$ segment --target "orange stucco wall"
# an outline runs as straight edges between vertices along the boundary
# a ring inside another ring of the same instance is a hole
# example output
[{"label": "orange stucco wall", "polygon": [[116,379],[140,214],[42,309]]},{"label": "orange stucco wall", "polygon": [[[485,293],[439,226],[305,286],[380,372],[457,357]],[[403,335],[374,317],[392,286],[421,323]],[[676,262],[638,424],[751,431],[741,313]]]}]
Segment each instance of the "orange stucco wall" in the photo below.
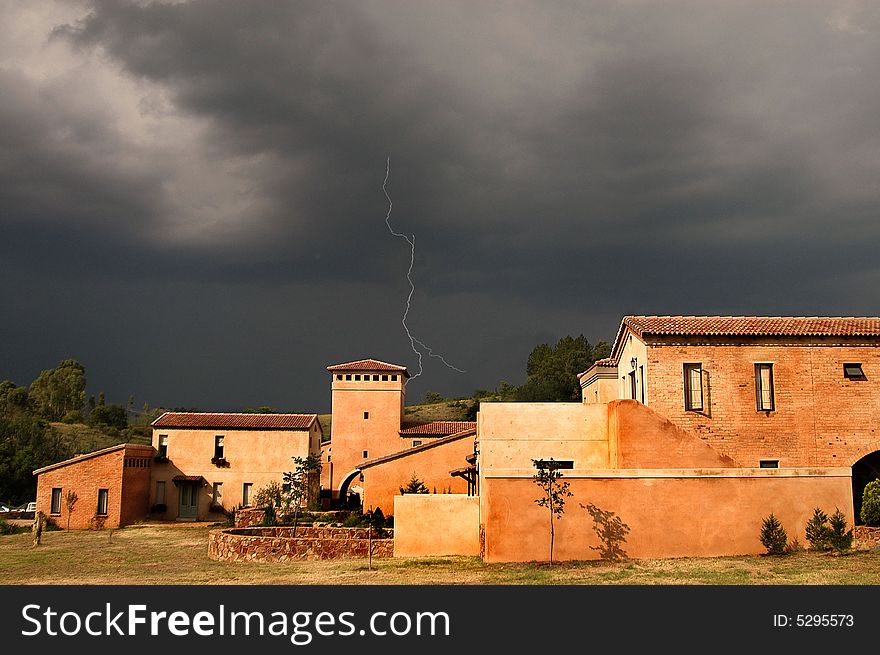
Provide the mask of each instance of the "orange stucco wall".
[{"label": "orange stucco wall", "polygon": [[722,455],[706,443],[685,432],[660,414],[634,400],[618,400],[608,404],[608,429],[613,468],[645,468],[732,467],[738,465],[731,458]]},{"label": "orange stucco wall", "polygon": [[[251,430],[155,428],[153,434],[153,444],[157,449],[160,435],[168,435],[168,462],[153,464],[150,494],[150,505],[156,504],[156,482],[165,482],[165,503],[168,509],[164,518],[176,518],[179,513],[179,500],[178,489],[171,480],[177,475],[202,476],[207,483],[199,490],[198,505],[198,518],[208,518],[213,500],[213,483],[222,483],[222,505],[227,511],[242,504],[243,484],[252,483],[252,493],[273,482],[281,483],[283,473],[293,469],[292,457],[320,453],[320,429],[316,421],[310,430]],[[224,435],[224,456],[229,463],[229,467],[217,467],[212,462],[215,435]]]},{"label": "orange stucco wall", "polygon": [[[647,472],[630,470],[566,474],[574,496],[567,500],[566,512],[556,524],[554,560],[598,559],[598,553],[590,548],[599,544],[590,516],[578,504],[592,503],[604,510],[615,512],[631,530],[623,547],[629,557],[640,558],[753,554],[765,552],[758,538],[762,520],[773,511],[792,539],[796,534],[802,544],[806,543],[804,529],[816,505],[831,513],[838,506],[853,524],[849,469],[804,470],[732,469],[696,469]],[[509,473],[500,477],[486,477],[481,484],[482,520],[485,533],[485,559],[489,562],[546,560],[549,549],[548,510],[534,504],[540,492],[527,472]]]},{"label": "orange stucco wall", "polygon": [[[348,474],[355,470],[363,461],[395,452],[402,448],[399,433],[405,400],[404,378],[402,374],[394,374],[384,371],[358,371],[349,373],[334,373],[331,377],[332,407],[332,432],[331,467],[322,477],[322,483],[336,493]],[[352,380],[345,380],[345,375],[351,375]],[[380,380],[372,380],[377,375]],[[398,379],[391,380],[392,375]],[[363,417],[366,411],[368,418]],[[361,380],[353,380],[355,376]]]},{"label": "orange stucco wall", "polygon": [[459,477],[452,477],[449,472],[467,465],[465,458],[474,452],[474,437],[470,435],[453,441],[418,449],[411,453],[404,453],[399,457],[363,469],[364,481],[360,484],[364,487],[363,505],[364,509],[381,507],[384,514],[388,515],[394,512],[394,497],[399,494],[399,488],[407,483],[414,473],[432,491],[436,489],[439,495],[445,491],[455,494],[467,494],[467,482]]},{"label": "orange stucco wall", "polygon": [[394,557],[445,555],[467,555],[474,556],[480,554],[479,530],[479,498],[456,494],[417,494],[394,497],[395,530],[394,535]]},{"label": "orange stucco wall", "polygon": [[478,431],[480,446],[480,469],[531,467],[534,459],[574,460],[575,468],[603,468],[609,466],[609,455],[607,431],[607,406],[602,404],[562,403],[482,403],[478,415]]},{"label": "orange stucco wall", "polygon": [[[65,528],[69,525],[71,529],[83,529],[101,527],[111,528],[132,523],[145,517],[147,512],[148,491],[153,451],[152,447],[140,445],[129,445],[104,454],[85,457],[41,473],[37,474],[37,509]],[[97,517],[98,489],[108,489],[108,504],[106,517]],[[51,513],[52,488],[61,488],[61,512]],[[69,491],[75,492],[78,498],[69,517],[65,498]]]}]

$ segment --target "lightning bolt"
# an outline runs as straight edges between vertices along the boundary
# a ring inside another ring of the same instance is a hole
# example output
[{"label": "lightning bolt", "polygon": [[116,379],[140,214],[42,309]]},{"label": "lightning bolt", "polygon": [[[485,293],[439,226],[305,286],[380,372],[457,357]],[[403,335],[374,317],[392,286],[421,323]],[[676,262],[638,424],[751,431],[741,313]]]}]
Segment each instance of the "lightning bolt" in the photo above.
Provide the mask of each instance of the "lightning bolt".
[{"label": "lightning bolt", "polygon": [[447,367],[458,372],[464,373],[467,372],[449,363],[442,355],[434,353],[431,347],[413,336],[407,324],[407,320],[411,307],[412,297],[416,288],[412,278],[412,270],[414,265],[415,251],[415,235],[411,236],[395,231],[390,222],[390,217],[393,207],[393,202],[387,191],[387,184],[390,173],[390,155],[386,160],[386,174],[382,186],[383,192],[388,202],[388,208],[385,219],[386,225],[393,236],[403,239],[409,244],[411,257],[406,276],[410,286],[406,301],[406,307],[401,320],[402,325],[410,341],[411,348],[418,358],[418,372],[409,378],[410,382],[421,376],[423,372],[423,353],[416,347],[416,343],[426,350],[429,357],[437,358]]}]

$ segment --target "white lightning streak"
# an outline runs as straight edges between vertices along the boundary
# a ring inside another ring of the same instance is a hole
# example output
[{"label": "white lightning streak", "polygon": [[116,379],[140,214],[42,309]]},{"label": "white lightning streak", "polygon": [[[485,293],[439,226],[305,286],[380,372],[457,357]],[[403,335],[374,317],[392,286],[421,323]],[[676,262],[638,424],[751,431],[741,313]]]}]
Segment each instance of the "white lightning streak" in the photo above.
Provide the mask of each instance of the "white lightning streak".
[{"label": "white lightning streak", "polygon": [[408,315],[411,308],[411,302],[415,287],[412,277],[412,270],[414,265],[415,247],[415,234],[410,237],[405,234],[395,231],[390,222],[390,216],[393,208],[393,204],[386,187],[390,172],[390,155],[386,161],[386,174],[382,185],[382,189],[389,204],[385,219],[386,225],[393,236],[404,239],[410,246],[411,258],[406,277],[411,287],[406,302],[406,306],[401,323],[410,341],[413,352],[417,355],[419,371],[409,379],[410,382],[422,375],[423,371],[422,359],[424,354],[415,347],[417,343],[427,351],[428,356],[440,359],[447,367],[458,372],[464,373],[467,372],[447,362],[443,356],[434,353],[432,348],[412,335],[407,324]]}]

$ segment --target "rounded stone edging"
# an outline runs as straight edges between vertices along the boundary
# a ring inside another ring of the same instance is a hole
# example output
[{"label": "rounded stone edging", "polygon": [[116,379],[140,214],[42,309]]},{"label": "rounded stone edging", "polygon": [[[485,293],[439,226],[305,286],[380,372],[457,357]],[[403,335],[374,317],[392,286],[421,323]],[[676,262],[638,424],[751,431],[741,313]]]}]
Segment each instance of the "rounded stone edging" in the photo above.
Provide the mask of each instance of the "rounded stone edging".
[{"label": "rounded stone edging", "polygon": [[[221,561],[275,562],[338,559],[365,558],[369,556],[368,528],[337,528],[304,526],[296,528],[296,537],[292,537],[293,527],[226,528],[209,532],[208,543],[208,555],[210,559]],[[372,557],[391,557],[393,553],[393,538],[372,539]]]}]

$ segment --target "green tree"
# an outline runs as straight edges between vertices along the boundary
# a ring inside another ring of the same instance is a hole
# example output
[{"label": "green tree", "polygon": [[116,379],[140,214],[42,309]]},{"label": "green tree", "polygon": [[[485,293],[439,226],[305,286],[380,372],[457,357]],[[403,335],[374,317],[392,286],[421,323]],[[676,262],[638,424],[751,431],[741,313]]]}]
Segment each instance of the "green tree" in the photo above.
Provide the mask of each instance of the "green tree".
[{"label": "green tree", "polygon": [[517,400],[534,402],[539,401],[575,401],[580,399],[580,385],[576,376],[587,369],[598,359],[606,357],[610,354],[610,345],[603,341],[592,346],[583,334],[576,337],[568,336],[561,338],[554,347],[547,344],[538,344],[528,356],[526,369],[527,377],[526,383],[517,388],[515,395]]},{"label": "green tree", "polygon": [[72,359],[67,359],[60,362],[56,368],[42,371],[30,386],[29,393],[29,401],[35,413],[44,418],[57,421],[62,419],[68,412],[80,411],[85,401],[85,369],[80,363]]},{"label": "green tree", "polygon": [[31,471],[68,458],[72,455],[60,437],[45,421],[26,412],[18,412],[11,416],[0,415],[0,498],[11,501],[16,504],[33,500],[36,494],[36,479]]},{"label": "green tree", "polygon": [[864,487],[860,513],[861,519],[865,524],[872,526],[880,526],[880,480],[873,480]]},{"label": "green tree", "polygon": [[826,551],[831,548],[830,541],[830,528],[828,525],[828,515],[818,507],[816,507],[813,514],[806,527],[806,538],[812,550],[821,551]]},{"label": "green tree", "polygon": [[848,524],[845,516],[837,507],[835,513],[830,517],[829,522],[830,531],[829,538],[829,542],[832,548],[838,553],[842,553],[848,550],[852,547],[853,537],[853,529],[847,530]]},{"label": "green tree", "polygon": [[0,415],[9,416],[28,411],[28,392],[25,388],[16,386],[13,382],[6,380],[0,383]]},{"label": "green tree", "polygon": [[784,553],[787,543],[787,535],[782,525],[772,512],[767,518],[763,520],[760,536],[761,542],[767,550],[768,554],[775,555],[780,555]]},{"label": "green tree", "polygon": [[289,486],[288,494],[294,509],[294,520],[292,536],[295,538],[300,509],[303,504],[311,501],[317,489],[319,477],[322,467],[320,455],[311,454],[306,457],[294,457],[293,461],[295,466],[294,471],[283,473],[283,482]]},{"label": "green tree", "polygon": [[95,407],[89,415],[89,424],[95,426],[104,426],[121,430],[125,429],[128,425],[127,415],[124,407],[120,405],[110,405],[102,404]]},{"label": "green tree", "polygon": [[415,471],[406,485],[399,487],[399,491],[401,495],[410,494],[428,494],[429,491],[425,484],[417,476]]},{"label": "green tree", "polygon": [[424,402],[427,404],[436,404],[444,401],[445,399],[442,394],[431,390],[425,392]]},{"label": "green tree", "polygon": [[550,545],[549,556],[549,562],[552,567],[553,561],[553,552],[555,537],[555,520],[563,515],[565,510],[565,499],[573,495],[570,491],[568,481],[560,481],[563,476],[559,470],[557,462],[552,458],[548,460],[532,460],[537,471],[533,478],[534,483],[540,488],[542,495],[533,501],[540,506],[548,508],[549,512]]}]

